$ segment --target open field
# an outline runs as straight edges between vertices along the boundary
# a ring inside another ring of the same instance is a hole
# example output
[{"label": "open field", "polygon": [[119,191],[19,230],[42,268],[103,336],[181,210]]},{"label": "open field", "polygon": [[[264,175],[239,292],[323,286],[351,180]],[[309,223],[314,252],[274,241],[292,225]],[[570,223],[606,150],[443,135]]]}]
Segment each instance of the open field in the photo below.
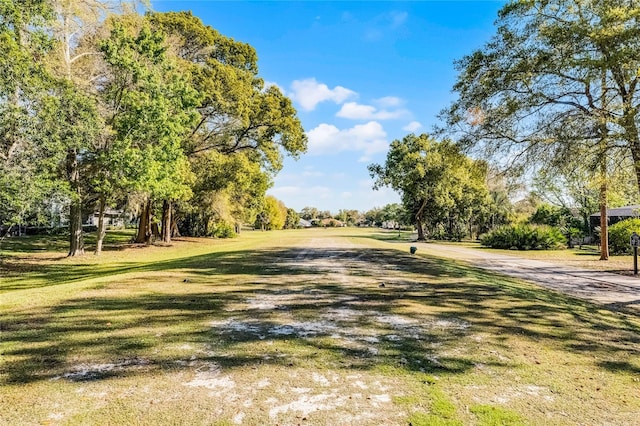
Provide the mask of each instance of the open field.
[{"label": "open field", "polygon": [[[0,424],[219,425],[410,425],[580,424],[635,425],[640,417],[640,317],[608,311],[592,304],[475,268],[463,262],[407,253],[409,244],[394,242],[393,235],[370,229],[312,230],[244,233],[238,240],[182,239],[167,247],[126,246],[106,251],[102,257],[64,258],[64,246],[47,245],[36,239],[5,241],[0,281],[1,349]],[[127,239],[114,233],[114,242]]]}]

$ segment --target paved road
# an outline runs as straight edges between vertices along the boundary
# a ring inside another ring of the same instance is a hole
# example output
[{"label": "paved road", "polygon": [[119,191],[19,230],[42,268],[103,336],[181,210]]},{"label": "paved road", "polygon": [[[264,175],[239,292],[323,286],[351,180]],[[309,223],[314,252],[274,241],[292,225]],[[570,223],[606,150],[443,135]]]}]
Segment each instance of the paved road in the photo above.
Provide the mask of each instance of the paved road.
[{"label": "paved road", "polygon": [[466,260],[478,267],[533,282],[558,291],[602,304],[614,309],[619,308],[630,308],[640,312],[640,278],[561,265],[543,261],[520,258],[516,256],[498,254],[487,251],[434,243],[429,243],[418,246],[420,251],[439,256]]}]

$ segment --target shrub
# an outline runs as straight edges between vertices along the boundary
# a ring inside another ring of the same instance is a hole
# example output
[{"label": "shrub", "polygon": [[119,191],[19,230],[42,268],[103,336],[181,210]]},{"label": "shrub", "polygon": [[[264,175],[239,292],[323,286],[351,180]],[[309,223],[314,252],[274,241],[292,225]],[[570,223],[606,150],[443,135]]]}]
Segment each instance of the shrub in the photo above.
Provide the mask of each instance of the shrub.
[{"label": "shrub", "polygon": [[632,248],[630,245],[630,238],[633,232],[640,233],[640,219],[633,218],[624,220],[610,226],[609,229],[609,249],[611,254],[632,254]]},{"label": "shrub", "polygon": [[236,237],[235,230],[233,226],[225,222],[219,222],[215,227],[212,234],[214,237],[221,238],[232,238]]},{"label": "shrub", "polygon": [[541,250],[564,248],[567,241],[561,231],[556,228],[544,226],[522,224],[518,225],[503,226],[481,236],[480,240],[482,245],[493,248],[509,249],[528,250],[532,249]]}]

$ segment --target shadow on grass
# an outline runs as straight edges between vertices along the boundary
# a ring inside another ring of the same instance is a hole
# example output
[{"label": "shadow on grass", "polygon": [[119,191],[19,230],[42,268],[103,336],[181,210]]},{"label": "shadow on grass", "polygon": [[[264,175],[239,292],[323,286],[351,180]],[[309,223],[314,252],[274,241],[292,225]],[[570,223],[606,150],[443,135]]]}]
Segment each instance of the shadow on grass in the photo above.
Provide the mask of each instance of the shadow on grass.
[{"label": "shadow on grass", "polygon": [[[117,265],[99,271],[100,277],[134,271],[150,273],[149,282],[153,282],[152,273],[178,270],[192,280],[168,291],[158,284],[158,292],[125,292],[115,297],[108,292],[69,299],[58,305],[36,310],[27,308],[2,315],[0,328],[6,361],[0,369],[4,383],[23,383],[60,378],[71,380],[99,380],[117,376],[148,374],[158,370],[192,368],[194,362],[211,363],[230,368],[267,364],[284,365],[321,365],[347,369],[366,370],[392,366],[410,371],[443,374],[462,374],[472,369],[480,360],[447,354],[447,350],[477,332],[505,340],[516,335],[537,344],[609,360],[599,366],[610,371],[637,372],[638,367],[615,359],[622,354],[640,356],[640,329],[634,317],[603,311],[601,307],[447,260],[417,257],[389,249],[300,248],[215,253],[147,264]],[[74,269],[67,265],[53,265],[45,272],[55,281],[68,281]],[[191,358],[176,349],[187,344],[202,348]],[[420,313],[405,313],[404,306],[421,306]],[[494,367],[513,367],[507,362],[494,362]]]},{"label": "shadow on grass", "polygon": [[[32,253],[44,251],[51,251],[63,253],[67,252],[69,248],[69,236],[63,233],[58,233],[54,234],[30,235],[17,237],[15,236],[3,238],[0,248],[3,253],[13,253],[17,252],[24,253]],[[113,230],[106,233],[104,242],[104,250],[106,251],[119,249],[128,242],[129,242],[134,234],[134,230]],[[90,250],[94,249],[96,238],[95,232],[90,233],[85,233],[85,246]]]}]

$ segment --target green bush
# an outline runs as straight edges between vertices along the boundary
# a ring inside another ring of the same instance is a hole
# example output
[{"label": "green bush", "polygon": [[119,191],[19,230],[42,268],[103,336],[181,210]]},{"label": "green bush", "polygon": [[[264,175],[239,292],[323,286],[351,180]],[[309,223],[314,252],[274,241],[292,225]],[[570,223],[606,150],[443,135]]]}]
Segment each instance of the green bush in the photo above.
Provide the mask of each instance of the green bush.
[{"label": "green bush", "polygon": [[640,234],[640,219],[634,218],[632,219],[627,219],[619,222],[609,227],[609,249],[611,254],[632,254],[632,248],[630,245],[630,238],[633,232],[636,232]]},{"label": "green bush", "polygon": [[511,225],[498,228],[480,237],[482,245],[493,248],[508,249],[528,250],[532,249],[537,250],[544,250],[564,248],[567,242],[566,238],[559,229],[542,225],[534,225],[522,224],[520,225]]},{"label": "green bush", "polygon": [[235,230],[233,226],[225,222],[219,222],[215,227],[212,234],[214,237],[221,238],[232,238],[236,237]]}]

